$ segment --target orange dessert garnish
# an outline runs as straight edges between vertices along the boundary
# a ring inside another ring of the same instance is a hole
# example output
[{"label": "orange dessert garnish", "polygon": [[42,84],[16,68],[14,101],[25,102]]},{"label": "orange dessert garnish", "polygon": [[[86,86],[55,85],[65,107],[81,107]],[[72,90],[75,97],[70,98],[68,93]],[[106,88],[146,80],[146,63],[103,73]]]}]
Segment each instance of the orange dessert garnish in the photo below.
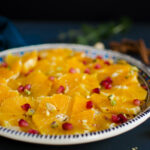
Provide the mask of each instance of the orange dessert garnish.
[{"label": "orange dessert garnish", "polygon": [[56,134],[54,135],[84,133],[106,129],[117,125],[123,123],[132,118],[141,111],[141,107],[145,102],[147,91],[145,87],[138,79],[138,70],[135,66],[129,65],[126,61],[121,61],[124,63],[115,63],[111,60],[105,60],[99,55],[94,58],[87,57],[83,52],[76,52],[70,49],[57,48],[59,49],[56,49],[27,52],[21,56],[17,56],[10,54],[3,60],[5,60],[0,66],[0,125],[8,128],[12,128],[32,134]]}]

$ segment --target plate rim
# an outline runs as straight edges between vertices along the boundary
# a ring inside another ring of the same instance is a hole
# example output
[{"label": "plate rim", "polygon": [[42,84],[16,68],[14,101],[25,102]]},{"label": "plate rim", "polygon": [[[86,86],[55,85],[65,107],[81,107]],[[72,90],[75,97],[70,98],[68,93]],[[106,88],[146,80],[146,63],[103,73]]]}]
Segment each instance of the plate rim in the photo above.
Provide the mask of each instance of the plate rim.
[{"label": "plate rim", "polygon": [[[109,138],[119,135],[128,131],[132,129],[146,121],[150,116],[150,108],[149,106],[146,110],[127,122],[112,128],[110,128],[105,130],[88,133],[72,135],[35,135],[27,133],[21,131],[17,131],[0,126],[0,136],[1,136],[15,140],[20,141],[31,143],[39,144],[54,145],[69,145],[86,143],[103,140]],[[108,54],[118,56],[124,58],[128,61],[134,64],[136,63],[141,70],[144,71],[150,78],[150,73],[147,67],[140,61],[130,56],[121,53],[106,49],[100,50],[95,48],[91,46],[82,45],[78,44],[55,43],[48,43],[46,44],[42,44],[26,46],[15,48],[8,49],[4,51],[0,52],[0,57],[5,55],[9,53],[14,53],[20,51],[27,52],[25,51],[30,51],[35,49],[40,50],[48,48],[54,48],[58,47],[63,48],[69,48],[86,49],[89,51],[94,51],[108,53]]]}]

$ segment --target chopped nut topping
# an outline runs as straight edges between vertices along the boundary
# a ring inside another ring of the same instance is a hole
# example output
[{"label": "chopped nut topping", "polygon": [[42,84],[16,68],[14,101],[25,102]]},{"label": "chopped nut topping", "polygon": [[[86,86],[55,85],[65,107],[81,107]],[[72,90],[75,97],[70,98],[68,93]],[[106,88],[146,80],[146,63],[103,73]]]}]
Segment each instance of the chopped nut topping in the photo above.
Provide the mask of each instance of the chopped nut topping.
[{"label": "chopped nut topping", "polygon": [[64,114],[58,114],[57,116],[56,114],[56,119],[62,122],[62,121],[66,121],[70,118],[66,115]]},{"label": "chopped nut topping", "polygon": [[115,98],[115,97],[112,93],[109,97],[108,95],[108,99],[109,99],[112,106],[116,105],[117,104]]},{"label": "chopped nut topping", "polygon": [[58,126],[57,122],[55,121],[54,120],[51,124],[52,129],[53,128],[57,128]]},{"label": "chopped nut topping", "polygon": [[56,110],[56,108],[53,104],[49,103],[46,103],[46,107],[48,111],[52,112]]}]

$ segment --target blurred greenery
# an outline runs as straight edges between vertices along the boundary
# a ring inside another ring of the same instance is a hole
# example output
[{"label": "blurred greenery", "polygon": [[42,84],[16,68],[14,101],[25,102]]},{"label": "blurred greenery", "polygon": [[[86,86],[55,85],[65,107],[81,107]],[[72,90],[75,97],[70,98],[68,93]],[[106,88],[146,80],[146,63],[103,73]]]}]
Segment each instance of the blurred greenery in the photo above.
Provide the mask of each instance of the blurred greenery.
[{"label": "blurred greenery", "polygon": [[113,21],[99,24],[95,25],[91,25],[85,24],[82,25],[81,29],[75,30],[70,30],[66,33],[61,33],[59,36],[59,40],[63,42],[64,41],[67,39],[71,42],[81,44],[85,44],[92,45],[96,43],[97,42],[102,41],[108,39],[113,36],[119,34],[126,32],[130,28],[131,24],[131,20],[128,18],[123,18],[119,20],[121,21],[115,22]]}]

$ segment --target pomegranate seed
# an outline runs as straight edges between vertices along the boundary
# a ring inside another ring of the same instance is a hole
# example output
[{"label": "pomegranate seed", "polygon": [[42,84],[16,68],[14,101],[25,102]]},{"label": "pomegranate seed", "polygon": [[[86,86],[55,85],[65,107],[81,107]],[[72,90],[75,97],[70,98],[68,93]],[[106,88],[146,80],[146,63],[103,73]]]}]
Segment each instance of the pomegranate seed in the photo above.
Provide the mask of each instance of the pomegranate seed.
[{"label": "pomegranate seed", "polygon": [[24,90],[30,90],[31,89],[31,85],[30,84],[26,84],[24,87]]},{"label": "pomegranate seed", "polygon": [[85,73],[90,74],[90,69],[88,68],[86,68],[84,72]]},{"label": "pomegranate seed", "polygon": [[97,64],[93,67],[96,69],[100,69],[101,68],[100,64]]},{"label": "pomegranate seed", "polygon": [[127,119],[123,114],[119,114],[118,116],[120,119],[120,123],[123,123],[127,121]]},{"label": "pomegranate seed", "polygon": [[111,84],[107,84],[105,87],[105,89],[111,89],[112,87],[112,85]]},{"label": "pomegranate seed", "polygon": [[85,60],[84,60],[81,62],[85,65],[87,65],[87,61]]},{"label": "pomegranate seed", "polygon": [[94,93],[100,94],[98,93],[100,93],[100,89],[98,88],[96,88],[91,91]]},{"label": "pomegranate seed", "polygon": [[110,62],[106,60],[105,59],[104,64],[109,65],[110,65]]},{"label": "pomegranate seed", "polygon": [[41,57],[39,55],[37,59],[38,59],[39,62],[41,59]]},{"label": "pomegranate seed", "polygon": [[27,131],[29,132],[27,133],[34,134],[39,134],[39,132],[37,130],[31,129]]},{"label": "pomegranate seed", "polygon": [[5,62],[3,62],[2,61],[1,66],[7,68],[8,66],[9,65]]},{"label": "pomegranate seed", "polygon": [[102,59],[102,56],[99,55],[95,58],[99,59]]},{"label": "pomegranate seed", "polygon": [[109,83],[107,81],[103,80],[101,83],[102,86],[104,87],[108,85]]},{"label": "pomegranate seed", "polygon": [[63,87],[62,85],[58,88],[57,93],[63,93],[65,89],[64,86]]},{"label": "pomegranate seed", "polygon": [[109,89],[113,87],[112,86],[109,82],[105,81],[102,81],[101,84],[105,89]]},{"label": "pomegranate seed", "polygon": [[76,70],[74,68],[70,68],[69,71],[71,73],[76,73]]},{"label": "pomegranate seed", "polygon": [[49,80],[54,81],[55,77],[53,76],[51,76],[50,75]]},{"label": "pomegranate seed", "polygon": [[109,77],[106,78],[106,79],[101,82],[101,84],[105,89],[109,89],[112,88],[111,82],[112,84],[112,79]]},{"label": "pomegranate seed", "polygon": [[123,114],[120,114],[116,115],[112,115],[112,122],[117,123],[123,123],[127,121],[127,119]]},{"label": "pomegranate seed", "polygon": [[18,123],[20,127],[27,127],[28,126],[28,122],[22,119],[20,119]]},{"label": "pomegranate seed", "polygon": [[22,85],[21,84],[18,88],[18,92],[23,92],[24,90],[24,86]]},{"label": "pomegranate seed", "polygon": [[109,77],[108,77],[102,81],[101,84],[102,85],[106,84],[106,82],[110,84],[112,83],[112,79]]},{"label": "pomegranate seed", "polygon": [[111,117],[112,121],[112,122],[117,123],[121,122],[120,121],[120,118],[116,115],[112,115],[112,119]]},{"label": "pomegranate seed", "polygon": [[21,106],[23,110],[28,111],[29,108],[31,108],[30,104],[27,103]]},{"label": "pomegranate seed", "polygon": [[145,84],[141,84],[141,88],[142,87],[146,90],[148,90],[147,86]]},{"label": "pomegranate seed", "polygon": [[104,80],[107,81],[108,83],[112,83],[112,79],[109,77],[108,77]]},{"label": "pomegranate seed", "polygon": [[63,123],[62,126],[62,128],[65,130],[69,130],[73,129],[73,127],[71,123],[65,122],[67,123]]},{"label": "pomegranate seed", "polygon": [[32,71],[33,73],[33,69],[29,70],[25,75],[26,76],[28,76]]},{"label": "pomegranate seed", "polygon": [[88,101],[86,104],[86,108],[89,109],[91,109],[93,106],[93,102],[92,101]]},{"label": "pomegranate seed", "polygon": [[139,101],[141,100],[135,99],[134,98],[133,103],[134,105],[139,106],[141,102]]}]

